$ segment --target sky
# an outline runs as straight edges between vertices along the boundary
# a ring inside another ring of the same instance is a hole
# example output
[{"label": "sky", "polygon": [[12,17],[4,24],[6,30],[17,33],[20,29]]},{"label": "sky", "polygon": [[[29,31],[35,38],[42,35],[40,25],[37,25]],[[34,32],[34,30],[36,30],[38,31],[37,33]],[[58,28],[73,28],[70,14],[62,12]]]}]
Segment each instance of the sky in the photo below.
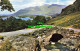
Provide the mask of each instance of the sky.
[{"label": "sky", "polygon": [[[15,8],[15,12],[14,11],[12,12],[6,11],[8,10],[2,11],[0,11],[0,14],[12,14],[16,12],[21,9],[22,9],[30,7],[41,6],[45,4],[50,4],[48,5],[55,4],[63,5],[67,5],[74,4],[72,3],[76,0],[10,0],[11,4],[12,3],[14,10]],[[0,8],[0,10],[1,10],[1,9]]]}]

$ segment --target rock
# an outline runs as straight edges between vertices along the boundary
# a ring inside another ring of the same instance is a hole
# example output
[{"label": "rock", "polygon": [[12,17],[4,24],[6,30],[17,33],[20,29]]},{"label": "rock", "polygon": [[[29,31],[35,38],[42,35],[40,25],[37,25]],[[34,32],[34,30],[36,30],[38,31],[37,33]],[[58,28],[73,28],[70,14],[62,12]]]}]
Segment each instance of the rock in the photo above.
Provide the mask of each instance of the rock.
[{"label": "rock", "polygon": [[47,51],[47,48],[46,50],[43,46],[41,49],[41,51]]},{"label": "rock", "polygon": [[56,42],[52,42],[50,43],[54,45],[55,43]]},{"label": "rock", "polygon": [[42,38],[45,38],[47,36],[43,35]]},{"label": "rock", "polygon": [[38,39],[40,43],[41,42],[44,40],[41,38]]},{"label": "rock", "polygon": [[69,34],[74,34],[74,30],[69,30]]},{"label": "rock", "polygon": [[40,37],[42,36],[38,36],[38,39],[42,38]]},{"label": "rock", "polygon": [[51,34],[50,36],[49,36],[43,40],[46,42],[50,42],[49,41],[52,36]]},{"label": "rock", "polygon": [[2,41],[3,40],[0,40],[0,44]]},{"label": "rock", "polygon": [[61,31],[59,29],[58,34],[61,34]]},{"label": "rock", "polygon": [[44,46],[48,45],[50,42],[43,42]]},{"label": "rock", "polygon": [[41,49],[41,51],[47,51],[47,49]]},{"label": "rock", "polygon": [[60,49],[53,49],[50,51],[60,51]]},{"label": "rock", "polygon": [[80,45],[78,45],[78,48],[80,48]]},{"label": "rock", "polygon": [[35,43],[36,45],[35,38],[28,38],[21,36],[23,37],[19,37],[15,39],[12,43],[12,47],[19,51],[30,51],[34,50],[35,51],[36,47]]},{"label": "rock", "polygon": [[57,33],[57,30],[54,30],[54,33]]},{"label": "rock", "polygon": [[80,34],[80,32],[77,33]]}]

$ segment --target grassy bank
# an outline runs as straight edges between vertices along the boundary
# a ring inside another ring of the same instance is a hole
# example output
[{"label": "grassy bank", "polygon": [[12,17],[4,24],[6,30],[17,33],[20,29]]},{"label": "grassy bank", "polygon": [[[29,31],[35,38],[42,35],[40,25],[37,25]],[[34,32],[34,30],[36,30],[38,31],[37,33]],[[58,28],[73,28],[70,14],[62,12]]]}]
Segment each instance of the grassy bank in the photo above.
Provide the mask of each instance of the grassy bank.
[{"label": "grassy bank", "polygon": [[57,17],[50,20],[45,23],[51,25],[52,24],[56,26],[71,27],[78,28],[80,28],[80,12],[75,12],[77,13],[73,13],[68,15],[61,16],[57,16]]}]

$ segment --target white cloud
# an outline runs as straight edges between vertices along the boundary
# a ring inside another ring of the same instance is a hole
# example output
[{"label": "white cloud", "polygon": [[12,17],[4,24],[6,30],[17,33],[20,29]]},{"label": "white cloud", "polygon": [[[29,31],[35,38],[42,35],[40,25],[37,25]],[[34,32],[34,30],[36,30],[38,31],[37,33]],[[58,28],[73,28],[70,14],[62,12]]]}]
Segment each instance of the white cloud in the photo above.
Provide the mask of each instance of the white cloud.
[{"label": "white cloud", "polygon": [[76,1],[74,0],[70,0],[65,2],[69,5],[70,4],[72,4]]},{"label": "white cloud", "polygon": [[[14,8],[16,8],[16,7],[20,9],[28,7],[40,6],[46,4],[54,4],[67,5],[71,4],[76,0],[69,0],[62,2],[61,0],[57,0],[57,2],[54,2],[46,3],[46,0],[31,0],[30,1],[31,2],[29,3],[24,4],[24,1],[22,5],[17,4],[13,4]],[[17,1],[13,0],[9,0],[12,2],[14,1],[15,2],[21,2],[25,0],[15,0]],[[29,0],[27,0],[28,2]]]},{"label": "white cloud", "polygon": [[33,0],[33,2],[30,2],[32,3],[21,5],[24,6],[30,7],[31,5],[31,7],[36,6],[40,6],[45,4],[45,0]]},{"label": "white cloud", "polygon": [[47,4],[54,4],[65,5],[69,5],[74,3],[76,1],[74,0],[67,0],[65,1],[57,0],[57,2],[51,2]]},{"label": "white cloud", "polygon": [[57,0],[57,4],[61,3],[60,2],[60,0]]},{"label": "white cloud", "polygon": [[[47,0],[10,0],[10,2],[11,2],[13,6],[16,11],[15,12],[21,9],[23,9],[29,7],[40,6],[46,4],[56,4],[63,5],[67,5],[71,4],[76,0],[69,0],[65,1],[57,0],[55,1],[57,2],[52,2],[56,0],[51,0],[52,1],[48,3],[48,2],[45,1]],[[2,13],[8,12],[9,13],[11,12],[5,11],[3,12]],[[20,4],[21,2],[21,6]],[[24,4],[24,2],[25,2],[25,3]],[[13,12],[12,11],[12,13],[13,13]],[[1,13],[0,12],[0,14],[1,14]],[[49,1],[50,1],[50,0],[49,0]]]},{"label": "white cloud", "polygon": [[22,9],[29,7],[40,6],[45,4],[45,0],[32,0],[32,2],[30,3],[28,3],[20,5],[19,4],[17,5],[13,5],[14,8],[17,8],[15,7]]},{"label": "white cloud", "polygon": [[10,0],[8,1],[15,2],[22,2],[24,0]]},{"label": "white cloud", "polygon": [[68,1],[60,2],[59,3],[59,4],[68,5],[72,4],[76,1],[74,0],[66,0]]}]

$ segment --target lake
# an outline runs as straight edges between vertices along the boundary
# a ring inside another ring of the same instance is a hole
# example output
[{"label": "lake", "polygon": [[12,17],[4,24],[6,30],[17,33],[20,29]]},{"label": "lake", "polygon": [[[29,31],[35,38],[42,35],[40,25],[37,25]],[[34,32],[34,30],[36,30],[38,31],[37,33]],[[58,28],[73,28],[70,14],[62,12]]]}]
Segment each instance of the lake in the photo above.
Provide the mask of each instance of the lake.
[{"label": "lake", "polygon": [[26,21],[30,19],[30,20],[34,20],[32,18],[28,17],[20,18],[22,17],[14,17],[17,19],[21,19]]},{"label": "lake", "polygon": [[[30,20],[34,20],[32,18],[28,17],[20,18],[22,17],[14,17],[17,19],[25,20],[26,21],[30,19]],[[11,18],[9,17],[0,17],[4,20],[8,18]]]}]

